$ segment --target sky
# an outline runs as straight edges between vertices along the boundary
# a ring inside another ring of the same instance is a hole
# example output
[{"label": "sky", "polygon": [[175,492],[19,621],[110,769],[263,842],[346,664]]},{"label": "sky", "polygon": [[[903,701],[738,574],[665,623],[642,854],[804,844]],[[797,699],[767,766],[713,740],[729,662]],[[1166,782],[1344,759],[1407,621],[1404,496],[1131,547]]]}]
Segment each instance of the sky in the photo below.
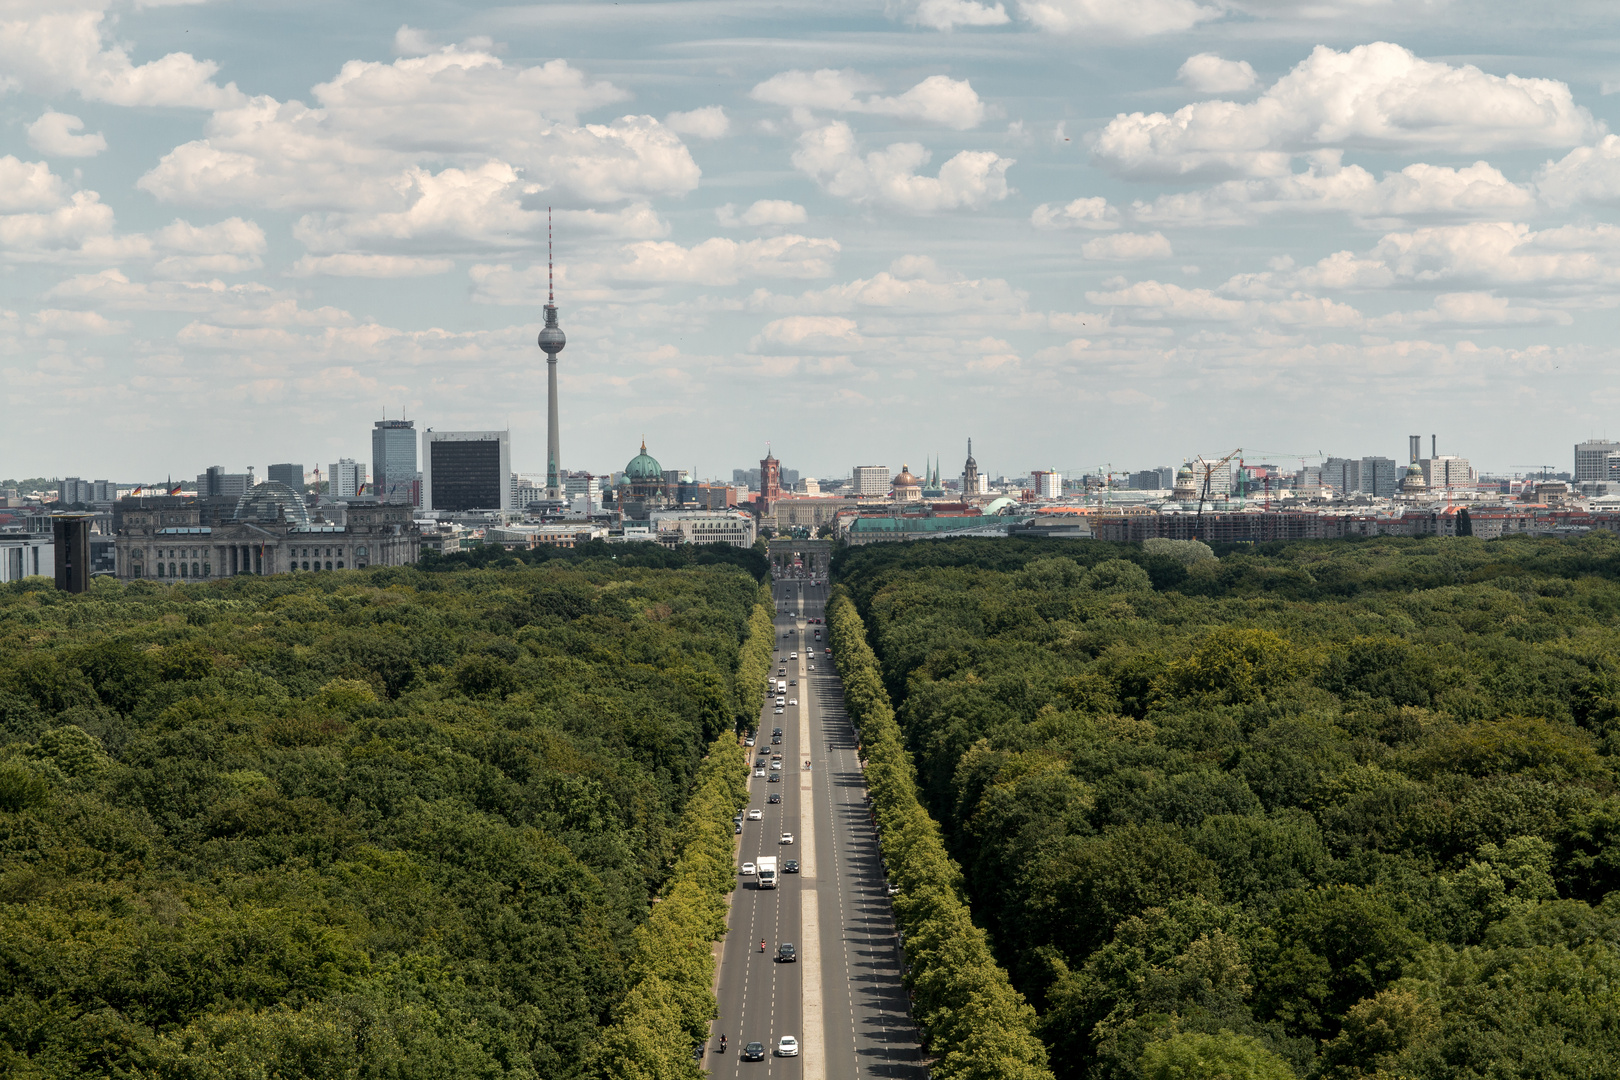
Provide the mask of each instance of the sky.
[{"label": "sky", "polygon": [[1569,466],[1574,441],[1613,436],[1620,268],[1620,73],[1612,2],[1493,0],[660,0],[576,3],[0,0],[0,476],[80,476],[130,482],[288,461],[368,460],[372,420],[405,414],[423,429],[511,428],[514,469],[543,473],[547,380],[535,339],[546,297],[548,214],[565,347],[559,363],[564,468],[621,469],[643,440],[664,466],[727,479],[771,450],[806,476],[844,477],[856,463],[960,471],[967,438],[988,474],[1138,469],[1229,452],[1295,469],[1319,455],[1404,457],[1409,433],[1495,472]]}]

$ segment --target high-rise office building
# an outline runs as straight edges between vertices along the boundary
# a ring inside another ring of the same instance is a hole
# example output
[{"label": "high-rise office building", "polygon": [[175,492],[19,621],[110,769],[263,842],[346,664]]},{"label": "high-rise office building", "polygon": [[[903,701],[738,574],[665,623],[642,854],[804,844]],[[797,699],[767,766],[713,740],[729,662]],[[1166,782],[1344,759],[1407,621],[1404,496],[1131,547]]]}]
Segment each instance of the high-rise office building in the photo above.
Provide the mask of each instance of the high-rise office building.
[{"label": "high-rise office building", "polygon": [[334,499],[347,499],[359,497],[366,482],[366,470],[364,465],[348,458],[343,458],[329,465],[328,479],[329,483],[328,495]]},{"label": "high-rise office building", "polygon": [[295,492],[302,493],[304,489],[304,469],[303,464],[287,463],[269,465],[267,472],[267,479],[271,482],[278,482],[284,484]]},{"label": "high-rise office building", "polygon": [[1604,440],[1591,440],[1574,445],[1574,466],[1573,479],[1576,484],[1585,481],[1606,481],[1611,479],[1608,460],[1608,455],[1620,452],[1620,443]]},{"label": "high-rise office building", "polygon": [[886,496],[890,490],[890,474],[886,465],[854,466],[853,473],[854,495],[859,496]]},{"label": "high-rise office building", "polygon": [[227,474],[223,467],[216,465],[208,468],[204,474],[199,474],[196,481],[198,496],[204,498],[219,496],[241,496],[257,484],[251,465],[244,474]]},{"label": "high-rise office building", "polygon": [[1031,474],[1032,484],[1035,495],[1042,498],[1060,498],[1063,493],[1063,478],[1061,473],[1054,470],[1034,470]]},{"label": "high-rise office building", "polygon": [[424,509],[454,512],[511,509],[513,493],[510,464],[510,437],[508,431],[439,432],[428,429],[422,433],[422,504]]},{"label": "high-rise office building", "polygon": [[1360,459],[1360,491],[1368,495],[1381,498],[1390,498],[1397,494],[1401,473],[1393,459],[1380,456],[1368,456]]},{"label": "high-rise office building", "polygon": [[1419,461],[1428,490],[1455,490],[1473,487],[1474,478],[1468,459],[1454,456],[1437,456]]},{"label": "high-rise office building", "polygon": [[374,492],[379,501],[393,504],[416,505],[420,503],[417,475],[417,441],[413,421],[401,419],[390,421],[385,419],[374,422],[372,454],[372,483]]}]

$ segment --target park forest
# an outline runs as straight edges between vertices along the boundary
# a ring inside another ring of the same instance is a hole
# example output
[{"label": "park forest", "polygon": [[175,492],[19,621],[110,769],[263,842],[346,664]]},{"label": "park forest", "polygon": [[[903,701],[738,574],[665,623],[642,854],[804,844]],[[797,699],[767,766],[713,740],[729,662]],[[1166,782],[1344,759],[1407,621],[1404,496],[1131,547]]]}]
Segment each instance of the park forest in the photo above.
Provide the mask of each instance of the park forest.
[{"label": "park forest", "polygon": [[1014,985],[1033,1006],[1052,1071],[1061,1080],[1367,1078],[1595,1080],[1620,1074],[1620,556],[1620,541],[1606,534],[1578,539],[1398,539],[1297,543],[1216,553],[1198,542],[977,541],[876,545],[841,552],[833,570],[858,611],[927,804],[961,873],[965,896]]},{"label": "park forest", "polygon": [[[1196,542],[959,540],[849,548],[838,555],[828,629],[864,745],[918,1013],[938,1078],[1088,1080],[1596,1080],[1620,1075],[1620,540],[1383,539],[1212,550]],[[774,640],[758,551],[592,545],[516,558],[492,548],[403,568],[169,586],[97,580],[88,595],[62,595],[38,578],[0,588],[0,1075],[26,1078],[698,1080],[691,1050],[713,1015],[711,952],[736,875],[730,815],[747,800],[747,769],[734,732],[754,722]]]}]

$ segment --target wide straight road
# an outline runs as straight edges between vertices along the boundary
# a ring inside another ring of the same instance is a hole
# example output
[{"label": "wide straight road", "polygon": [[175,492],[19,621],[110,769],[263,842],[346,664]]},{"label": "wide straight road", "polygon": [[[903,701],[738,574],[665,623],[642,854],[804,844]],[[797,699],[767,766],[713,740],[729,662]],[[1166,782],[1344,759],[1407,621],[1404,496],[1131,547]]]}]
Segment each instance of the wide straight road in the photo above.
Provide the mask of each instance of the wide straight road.
[{"label": "wide straight road", "polygon": [[[782,696],[799,701],[776,715],[773,695],[764,700],[754,753],[765,758],[766,777],[752,777],[750,808],[762,810],[762,821],[744,820],[737,861],[757,863],[760,855],[800,861],[799,874],[781,874],[777,890],[759,890],[756,877],[743,877],[733,898],[719,974],[719,1012],[704,1062],[711,1076],[792,1080],[855,1080],[862,1077],[922,1080],[926,1075],[900,975],[900,954],[851,729],[827,649],[823,614],[828,588],[789,577],[775,583],[777,651],[771,677],[791,682]],[[764,1062],[742,1062],[741,1051],[751,1040],[765,1044],[769,1055]],[[775,1057],[781,1036],[794,1035],[801,1047],[799,1057]],[[799,960],[786,964],[775,959],[781,943],[793,944]],[[771,753],[782,753],[780,771],[768,768]],[[719,1035],[728,1036],[728,1052],[717,1054]],[[772,744],[772,729],[782,728],[781,743]],[[793,834],[793,844],[781,843],[784,831]]]}]

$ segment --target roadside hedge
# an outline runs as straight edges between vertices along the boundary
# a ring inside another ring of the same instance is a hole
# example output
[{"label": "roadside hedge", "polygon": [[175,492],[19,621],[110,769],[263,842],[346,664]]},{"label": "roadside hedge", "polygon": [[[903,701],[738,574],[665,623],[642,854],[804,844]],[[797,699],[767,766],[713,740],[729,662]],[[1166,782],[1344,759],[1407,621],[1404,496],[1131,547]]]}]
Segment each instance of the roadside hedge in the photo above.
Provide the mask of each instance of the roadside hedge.
[{"label": "roadside hedge", "polygon": [[758,717],[763,683],[770,672],[775,647],[774,606],[769,586],[761,586],[758,600],[749,619],[749,633],[740,651],[738,667],[734,680],[734,707],[737,725],[752,731]]},{"label": "roadside hedge", "polygon": [[859,614],[843,587],[835,588],[827,609],[828,640],[843,683],[846,707],[859,733],[867,764],[866,773],[888,873],[901,892],[894,900],[896,923],[903,933],[909,969],[904,979],[912,991],[926,1049],[937,1059],[930,1073],[935,1080],[1052,1080],[1045,1047],[1032,1031],[1037,1017],[992,957],[984,931],[975,925],[962,894],[961,869],[948,857],[939,828],[918,799],[915,773]]},{"label": "roadside hedge", "polygon": [[[675,838],[679,855],[646,923],[636,930],[629,963],[629,991],[591,1055],[588,1075],[604,1080],[700,1080],[704,1074],[692,1055],[693,1044],[705,1042],[718,1007],[713,993],[714,962],[710,944],[724,936],[727,928],[726,895],[736,887],[733,815],[748,803],[748,761],[733,732],[715,739],[699,769]],[[754,608],[736,679],[736,698],[756,704],[775,639],[767,591],[762,590],[760,602]],[[754,662],[763,642],[764,666]]]}]

